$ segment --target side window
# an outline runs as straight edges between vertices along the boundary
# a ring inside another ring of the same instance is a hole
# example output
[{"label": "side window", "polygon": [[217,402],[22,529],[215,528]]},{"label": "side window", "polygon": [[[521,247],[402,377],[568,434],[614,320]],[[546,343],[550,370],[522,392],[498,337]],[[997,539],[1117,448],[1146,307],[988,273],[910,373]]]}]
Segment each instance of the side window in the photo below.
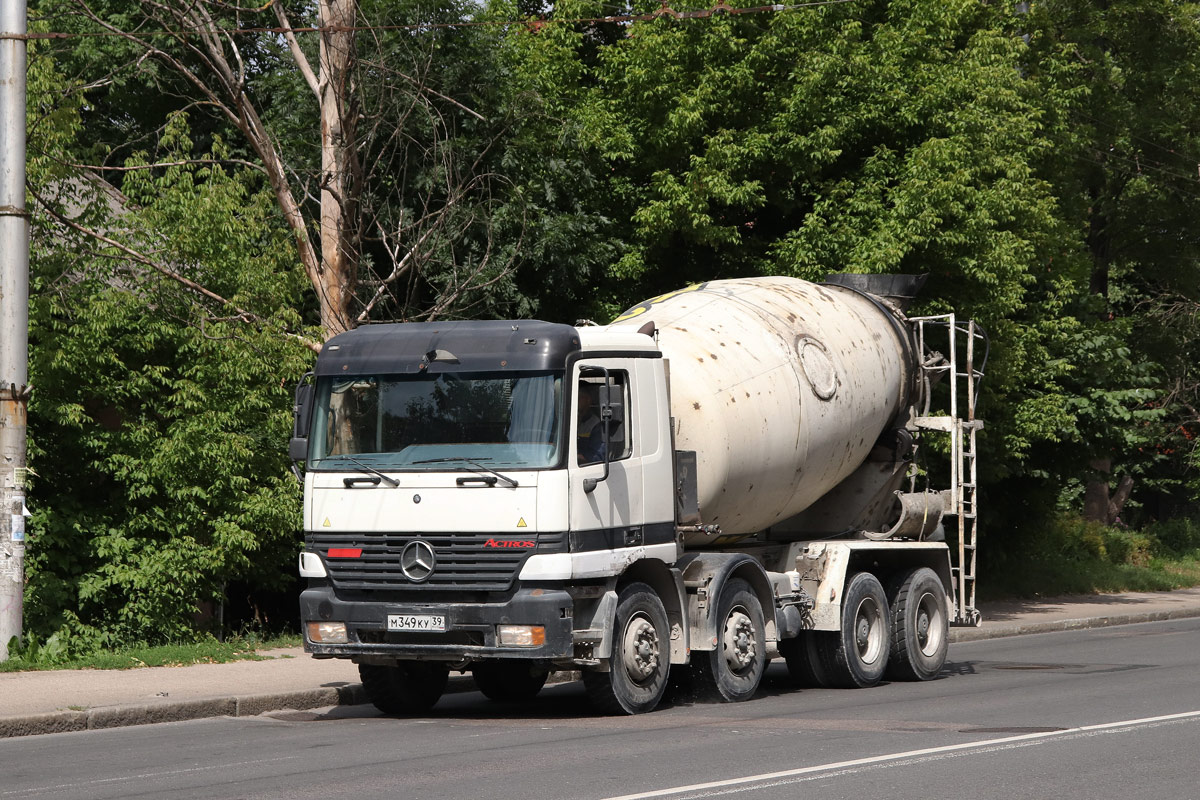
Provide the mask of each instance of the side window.
[{"label": "side window", "polygon": [[[607,377],[600,373],[584,372],[580,378],[576,393],[577,415],[577,439],[578,461],[580,465],[604,462],[605,457],[604,426],[608,431],[608,447],[613,461],[629,458],[632,450],[632,438],[629,434],[629,389],[628,372],[609,369]],[[601,418],[601,409],[605,395],[604,388],[607,381],[607,395],[612,413],[611,419],[606,422]]]}]

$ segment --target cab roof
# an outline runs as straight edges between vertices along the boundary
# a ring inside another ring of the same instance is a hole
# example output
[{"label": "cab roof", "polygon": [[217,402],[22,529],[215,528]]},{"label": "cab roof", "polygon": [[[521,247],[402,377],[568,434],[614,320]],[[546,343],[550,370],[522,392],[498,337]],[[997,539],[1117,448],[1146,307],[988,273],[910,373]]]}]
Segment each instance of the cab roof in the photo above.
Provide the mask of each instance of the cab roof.
[{"label": "cab roof", "polygon": [[314,374],[321,376],[488,371],[538,371],[562,369],[570,353],[580,350],[580,333],[572,326],[532,320],[472,321],[371,324],[337,335],[326,343],[317,360]]}]

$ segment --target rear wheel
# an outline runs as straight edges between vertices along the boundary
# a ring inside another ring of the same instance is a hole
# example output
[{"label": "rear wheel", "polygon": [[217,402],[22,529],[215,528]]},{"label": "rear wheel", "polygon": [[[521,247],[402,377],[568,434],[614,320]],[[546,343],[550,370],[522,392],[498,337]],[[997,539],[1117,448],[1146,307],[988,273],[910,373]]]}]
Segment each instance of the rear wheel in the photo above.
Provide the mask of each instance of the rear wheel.
[{"label": "rear wheel", "polygon": [[908,572],[893,588],[891,599],[891,626],[890,649],[887,673],[890,678],[901,680],[929,680],[937,676],[945,663],[948,650],[948,616],[945,590],[936,573],[927,567]]},{"label": "rear wheel", "polygon": [[696,686],[701,695],[726,702],[739,702],[751,698],[757,690],[765,669],[765,628],[762,608],[757,597],[744,579],[734,578],[725,583],[721,591],[718,609],[717,648],[711,651],[693,653],[693,668]]},{"label": "rear wheel", "polygon": [[618,714],[636,714],[651,711],[658,705],[666,688],[669,666],[670,630],[665,609],[661,600],[650,586],[638,581],[621,588],[619,594],[613,629],[613,641],[608,672],[589,670],[583,672],[583,680],[592,703],[603,712]]},{"label": "rear wheel", "polygon": [[887,665],[890,642],[891,623],[887,598],[882,585],[873,574],[862,572],[851,577],[847,584],[843,601],[843,614],[840,632],[825,636],[817,636],[814,641],[821,669],[828,673],[830,685],[842,688],[856,688],[872,686],[882,679]]},{"label": "rear wheel", "polygon": [[797,686],[827,688],[833,686],[833,681],[823,666],[818,641],[822,638],[835,638],[839,635],[835,632],[821,631],[804,631],[797,637],[779,642],[779,649],[786,662],[791,680]]},{"label": "rear wheel", "polygon": [[547,669],[530,661],[514,660],[508,661],[480,662],[473,665],[472,672],[476,685],[485,696],[494,701],[501,702],[512,702],[529,700],[535,697],[545,684],[549,674]]},{"label": "rear wheel", "polygon": [[359,672],[365,692],[374,706],[384,713],[396,715],[423,713],[432,708],[444,691],[448,678],[448,668],[443,665],[431,662],[401,661],[396,666],[360,665]]}]

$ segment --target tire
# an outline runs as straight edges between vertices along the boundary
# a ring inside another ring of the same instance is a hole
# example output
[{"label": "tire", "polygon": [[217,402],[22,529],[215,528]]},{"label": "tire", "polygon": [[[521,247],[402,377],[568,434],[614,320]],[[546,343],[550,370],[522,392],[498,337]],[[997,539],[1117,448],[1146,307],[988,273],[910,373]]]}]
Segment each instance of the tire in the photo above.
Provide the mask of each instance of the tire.
[{"label": "tire", "polygon": [[443,693],[448,679],[448,667],[432,662],[402,661],[395,666],[359,665],[359,672],[365,692],[373,705],[385,714],[394,715],[420,714],[431,709]]},{"label": "tire", "polygon": [[758,688],[765,670],[765,628],[761,604],[748,583],[739,577],[726,582],[722,588],[718,605],[717,628],[718,647],[711,651],[694,651],[692,669],[697,693],[702,697],[723,702],[740,702],[752,698]]},{"label": "tire", "polygon": [[904,575],[894,584],[891,596],[891,639],[887,675],[891,679],[913,681],[926,681],[937,677],[946,661],[949,640],[948,631],[949,624],[944,587],[935,572],[928,568],[919,568]]},{"label": "tire", "polygon": [[823,666],[820,654],[818,641],[822,639],[837,638],[838,633],[826,631],[805,631],[795,638],[779,642],[779,649],[786,662],[791,680],[795,686],[805,688],[830,688],[835,684]]},{"label": "tire", "polygon": [[489,699],[498,702],[519,702],[533,699],[543,687],[546,682],[549,673],[546,668],[524,660],[507,660],[503,661],[479,662],[472,666],[473,678],[480,691]]},{"label": "tire", "polygon": [[649,712],[658,705],[666,689],[669,667],[670,629],[663,603],[651,587],[643,583],[635,582],[620,589],[613,628],[613,639],[608,672],[589,670],[583,672],[583,680],[593,706],[606,713],[630,715]]},{"label": "tire", "polygon": [[841,630],[830,635],[815,637],[814,642],[820,668],[827,673],[830,686],[840,688],[864,688],[877,684],[885,674],[890,647],[891,620],[886,594],[878,579],[870,573],[862,572],[851,576],[843,596]]}]

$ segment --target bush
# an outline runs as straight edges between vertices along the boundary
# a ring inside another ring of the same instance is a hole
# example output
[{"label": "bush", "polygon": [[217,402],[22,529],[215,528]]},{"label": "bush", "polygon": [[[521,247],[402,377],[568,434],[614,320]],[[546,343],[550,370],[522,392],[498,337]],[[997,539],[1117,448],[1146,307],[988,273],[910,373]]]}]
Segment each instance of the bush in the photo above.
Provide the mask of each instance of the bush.
[{"label": "bush", "polygon": [[1179,518],[1155,523],[1147,527],[1146,533],[1156,539],[1162,550],[1169,554],[1181,556],[1195,553],[1200,550],[1200,520],[1189,518]]},{"label": "bush", "polygon": [[1161,591],[1193,585],[1195,581],[1195,561],[1200,558],[1200,524],[1192,520],[1178,520],[1157,524],[1141,531],[1110,527],[1071,516],[1059,516],[1041,524],[1024,529],[995,554],[995,559],[981,558],[980,589],[985,599],[1006,596],[1039,596],[1126,591]]},{"label": "bush", "polygon": [[1145,567],[1149,565],[1157,547],[1157,543],[1152,535],[1141,532],[1109,528],[1102,530],[1102,536],[1107,560],[1111,563]]}]

